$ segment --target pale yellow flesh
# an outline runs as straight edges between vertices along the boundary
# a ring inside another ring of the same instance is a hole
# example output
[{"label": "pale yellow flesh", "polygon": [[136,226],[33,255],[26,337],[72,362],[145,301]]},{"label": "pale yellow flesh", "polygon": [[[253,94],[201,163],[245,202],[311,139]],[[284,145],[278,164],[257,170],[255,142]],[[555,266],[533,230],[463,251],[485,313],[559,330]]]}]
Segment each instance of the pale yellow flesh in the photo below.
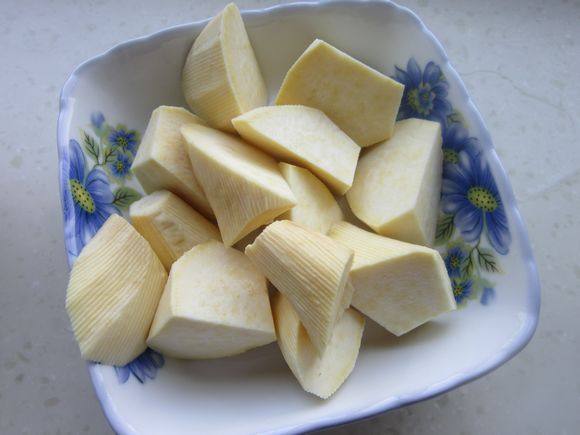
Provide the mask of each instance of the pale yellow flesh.
[{"label": "pale yellow flesh", "polygon": [[147,340],[148,345],[166,355],[179,358],[190,359],[215,358],[234,355],[275,341],[275,333],[265,278],[242,253],[217,241],[210,241],[194,247],[174,263]]},{"label": "pale yellow flesh", "polygon": [[235,4],[231,3],[224,8],[221,13],[212,19],[197,38],[190,51],[182,72],[182,86],[186,101],[193,111],[206,119],[213,127],[232,132],[234,131],[231,123],[231,119],[249,110],[267,104],[267,91],[252,47],[239,11]]},{"label": "pale yellow flesh", "polygon": [[355,289],[351,304],[356,308],[394,334],[399,336],[415,328],[441,314],[456,308],[449,278],[443,260],[437,251],[426,247],[398,241],[365,231],[345,222],[340,222],[331,228],[329,236],[338,242],[352,249],[355,253],[353,265],[350,274],[350,279]]},{"label": "pale yellow flesh", "polygon": [[285,219],[293,221],[311,230],[326,234],[332,225],[337,222],[343,220],[343,214],[334,197],[325,185],[319,179],[306,169],[285,163],[279,163],[280,171],[290,187],[297,201],[297,205],[279,217]]},{"label": "pale yellow flesh", "polygon": [[125,365],[146,350],[146,338],[167,278],[167,274],[163,266],[145,239],[126,221],[118,215],[112,215],[84,248],[73,265],[67,290],[66,307],[74,333],[84,359],[106,364]]},{"label": "pale yellow flesh", "polygon": [[244,139],[280,160],[308,168],[336,193],[343,194],[349,189],[352,183],[360,151],[360,147],[333,123],[322,111],[308,107],[296,105],[292,106],[273,106],[257,108],[232,120],[233,124],[237,131]]},{"label": "pale yellow flesh", "polygon": [[352,187],[346,195],[350,206],[355,215],[380,234],[411,243],[432,246],[434,241],[441,185],[442,164],[441,131],[439,123],[416,119],[408,119],[396,123],[394,136],[389,140],[372,148],[360,158]]},{"label": "pale yellow flesh", "polygon": [[319,233],[304,228],[293,222],[285,220],[275,222],[268,226],[244,252],[277,289],[289,298],[317,349],[322,352],[330,341],[334,327],[347,306],[349,306],[347,282],[353,256],[353,251]]},{"label": "pale yellow flesh", "polygon": [[215,214],[224,243],[230,246],[257,228],[270,222],[275,218],[295,205],[296,201],[288,185],[280,173],[276,161],[261,151],[247,144],[237,137],[203,126],[192,124],[182,128],[182,133],[188,145],[189,155],[197,177],[205,192]]},{"label": "pale yellow flesh", "polygon": [[184,253],[196,245],[211,240],[222,241],[218,228],[177,196],[167,190],[161,190],[150,194],[131,204],[129,213],[133,226],[150,244],[165,267],[168,271],[173,263]]},{"label": "pale yellow flesh", "polygon": [[321,398],[326,399],[336,392],[353,370],[357,359],[365,323],[363,316],[353,309],[347,309],[334,329],[330,342],[323,353],[319,353],[311,341],[297,314],[289,300],[280,293],[276,293],[273,299],[272,307],[279,346],[288,365],[304,390]]},{"label": "pale yellow flesh", "polygon": [[180,197],[201,213],[209,218],[213,218],[213,213],[202,189],[194,175],[180,130],[180,126],[193,123],[204,124],[206,122],[181,107],[161,106],[153,111],[133,164],[132,169],[144,190],[149,193],[164,189],[172,192]]},{"label": "pale yellow flesh", "polygon": [[360,146],[365,147],[389,138],[393,132],[393,128],[403,93],[404,86],[355,59],[327,43],[316,39],[305,51],[294,64],[287,73],[276,100],[276,105],[289,105],[298,104],[320,109]]}]

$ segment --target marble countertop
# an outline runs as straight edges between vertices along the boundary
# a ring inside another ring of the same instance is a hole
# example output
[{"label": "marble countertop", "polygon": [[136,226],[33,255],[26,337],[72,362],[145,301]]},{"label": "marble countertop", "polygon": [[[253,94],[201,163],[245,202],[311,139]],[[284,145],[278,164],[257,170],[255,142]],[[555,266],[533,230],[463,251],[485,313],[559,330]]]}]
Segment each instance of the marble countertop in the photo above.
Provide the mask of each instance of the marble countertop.
[{"label": "marble countertop", "polygon": [[[501,159],[509,174],[533,243],[542,282],[543,302],[539,327],[533,340],[520,355],[488,376],[439,397],[363,421],[327,431],[332,433],[399,434],[578,434],[580,401],[580,320],[580,262],[575,254],[580,244],[580,126],[577,120],[580,101],[580,1],[520,0],[509,1],[411,0],[400,2],[416,11],[442,42],[488,124]],[[76,64],[124,40],[172,25],[204,18],[221,9],[227,0],[115,1],[3,0],[0,20],[1,61],[0,66],[0,186],[0,393],[0,434],[111,434],[94,393],[86,370],[71,335],[63,304],[68,272],[64,254],[61,213],[57,183],[56,126],[59,89]],[[279,3],[275,1],[238,0],[239,8],[254,8]]]}]

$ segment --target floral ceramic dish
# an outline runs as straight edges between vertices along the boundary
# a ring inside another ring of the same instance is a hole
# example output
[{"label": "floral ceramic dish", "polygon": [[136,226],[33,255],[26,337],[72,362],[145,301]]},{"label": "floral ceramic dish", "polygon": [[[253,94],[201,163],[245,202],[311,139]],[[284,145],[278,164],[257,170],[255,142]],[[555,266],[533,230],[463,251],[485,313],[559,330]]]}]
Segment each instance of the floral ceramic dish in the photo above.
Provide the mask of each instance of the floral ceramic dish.
[{"label": "floral ceramic dish", "polygon": [[[325,403],[305,395],[287,368],[275,344],[227,359],[189,362],[167,359],[150,350],[125,367],[88,364],[97,395],[114,430],[119,434],[252,433],[285,433],[306,431],[359,419],[437,395],[485,374],[507,361],[524,347],[536,329],[539,307],[539,284],[530,245],[506,175],[498,159],[484,123],[440,44],[411,11],[391,3],[342,1],[330,3],[299,3],[243,13],[270,95],[274,95],[287,69],[312,40],[320,37],[406,85],[399,116],[437,120],[443,125],[445,166],[437,241],[450,275],[459,309],[397,340],[369,321],[356,369],[338,393]],[[126,214],[129,205],[143,194],[130,169],[150,112],[159,105],[184,105],[180,84],[180,72],[187,50],[206,22],[178,26],[122,44],[76,68],[62,90],[58,130],[60,174],[66,245],[70,264],[111,213]]]}]

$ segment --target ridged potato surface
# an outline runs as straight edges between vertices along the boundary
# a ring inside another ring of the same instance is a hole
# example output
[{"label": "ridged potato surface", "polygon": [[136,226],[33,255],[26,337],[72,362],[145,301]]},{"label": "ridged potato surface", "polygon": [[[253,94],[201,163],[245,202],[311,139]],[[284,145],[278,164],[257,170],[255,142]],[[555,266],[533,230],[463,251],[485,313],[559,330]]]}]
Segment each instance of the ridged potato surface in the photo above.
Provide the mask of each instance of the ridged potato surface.
[{"label": "ridged potato surface", "polygon": [[365,323],[364,317],[354,309],[347,309],[335,327],[330,342],[321,354],[312,343],[296,312],[287,298],[278,292],[273,298],[272,306],[279,346],[287,364],[304,390],[321,398],[326,399],[336,392],[351,373],[355,365],[358,355]]},{"label": "ridged potato surface", "polygon": [[254,52],[239,11],[235,4],[231,3],[212,19],[195,40],[186,60],[182,73],[182,87],[186,101],[193,111],[208,121],[214,127],[225,131],[234,132],[231,119],[252,109],[267,104],[267,91]]},{"label": "ridged potato surface", "polygon": [[133,226],[150,244],[167,270],[169,271],[173,263],[184,253],[196,245],[211,240],[221,241],[221,237],[217,227],[173,193],[165,190],[161,190],[146,196],[131,204],[129,213]]},{"label": "ridged potato surface", "polygon": [[188,151],[194,170],[216,216],[224,244],[230,246],[257,228],[270,222],[275,218],[295,205],[296,200],[287,183],[281,175],[276,162],[273,158],[236,137],[208,127],[193,124],[182,127],[181,131],[188,145]]},{"label": "ridged potato surface", "polygon": [[271,223],[244,252],[276,288],[288,298],[296,310],[314,345],[322,353],[330,341],[335,325],[350,303],[351,292],[347,281],[353,258],[353,251],[322,234],[304,228],[293,222],[285,220]]},{"label": "ridged potato surface", "polygon": [[111,215],[79,255],[72,268],[66,298],[66,307],[83,359],[113,365],[125,365],[141,354],[146,348],[146,339],[160,298],[167,279],[167,274],[162,264],[145,239],[124,219],[117,215]]},{"label": "ridged potato surface", "polygon": [[144,190],[149,193],[164,189],[172,192],[180,197],[208,218],[213,218],[213,212],[203,191],[194,174],[180,130],[181,126],[192,123],[205,124],[204,120],[180,107],[166,106],[160,106],[153,111],[133,164],[132,169]]}]

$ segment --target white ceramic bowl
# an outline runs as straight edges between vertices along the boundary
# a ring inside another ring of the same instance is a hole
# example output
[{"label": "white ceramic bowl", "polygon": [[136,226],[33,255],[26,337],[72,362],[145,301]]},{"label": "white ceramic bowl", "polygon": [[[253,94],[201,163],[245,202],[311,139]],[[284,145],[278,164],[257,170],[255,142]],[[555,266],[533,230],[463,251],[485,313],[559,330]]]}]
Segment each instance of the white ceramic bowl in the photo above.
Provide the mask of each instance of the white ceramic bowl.
[{"label": "white ceramic bowl", "polygon": [[[343,1],[330,3],[299,3],[242,13],[271,96],[275,94],[288,68],[314,38],[322,38],[386,74],[405,82],[407,87],[401,117],[416,116],[440,120],[445,126],[444,146],[447,159],[442,208],[440,248],[453,277],[459,309],[397,340],[369,321],[360,355],[353,374],[330,400],[320,401],[303,392],[284,363],[276,344],[227,359],[189,362],[166,359],[150,351],[123,368],[88,364],[100,402],[114,430],[120,434],[257,433],[281,433],[300,432],[356,420],[437,395],[483,375],[509,360],[528,343],[536,327],[539,308],[539,285],[530,245],[510,186],[481,117],[440,44],[411,11],[391,3]],[[62,89],[58,134],[66,244],[70,263],[110,213],[125,213],[129,203],[141,194],[129,167],[152,110],[159,105],[184,105],[180,84],[181,67],[192,42],[206,21],[170,28],[146,37],[128,41],[78,66]],[[496,208],[484,213],[465,200],[471,186],[481,186],[496,202]],[[94,201],[94,210],[84,209],[69,188],[71,178],[77,180]],[[468,255],[474,262],[470,270],[456,268]]]}]

